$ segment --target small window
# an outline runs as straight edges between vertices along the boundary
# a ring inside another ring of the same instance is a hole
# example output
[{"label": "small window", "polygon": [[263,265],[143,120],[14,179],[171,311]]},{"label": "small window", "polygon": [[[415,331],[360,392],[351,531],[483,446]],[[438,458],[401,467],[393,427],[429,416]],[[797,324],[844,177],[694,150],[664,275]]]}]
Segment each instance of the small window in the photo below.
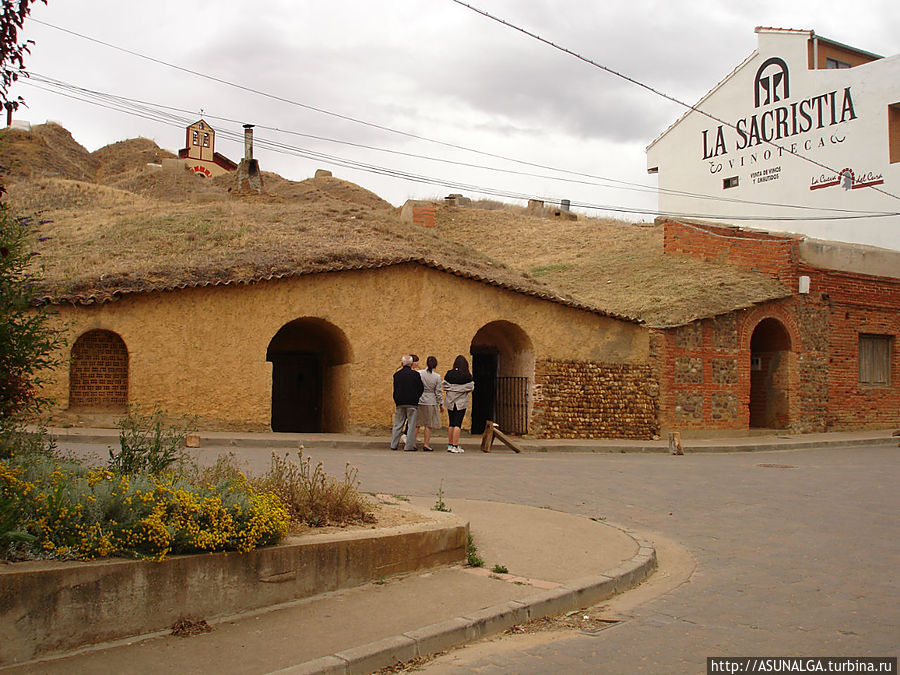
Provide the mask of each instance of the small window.
[{"label": "small window", "polygon": [[762,371],[762,358],[759,356],[751,356],[751,371]]},{"label": "small window", "polygon": [[739,177],[730,177],[723,179],[723,189],[733,188],[739,185]]},{"label": "small window", "polygon": [[866,385],[885,386],[890,384],[891,346],[893,336],[885,335],[875,335],[859,334],[859,383]]},{"label": "small window", "polygon": [[900,162],[900,102],[896,102],[888,106],[888,125],[889,147],[890,163],[896,163]]},{"label": "small window", "polygon": [[846,69],[851,68],[851,64],[831,57],[826,57],[825,65],[826,69]]},{"label": "small window", "polygon": [[192,133],[192,144],[195,145],[199,145],[199,134],[197,130],[193,130]]}]

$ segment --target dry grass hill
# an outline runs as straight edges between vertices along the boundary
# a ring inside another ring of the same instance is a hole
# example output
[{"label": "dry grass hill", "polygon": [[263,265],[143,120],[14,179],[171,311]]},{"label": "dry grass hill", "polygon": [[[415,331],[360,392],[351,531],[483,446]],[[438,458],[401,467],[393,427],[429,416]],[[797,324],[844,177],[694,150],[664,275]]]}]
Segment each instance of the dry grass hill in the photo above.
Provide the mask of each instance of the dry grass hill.
[{"label": "dry grass hill", "polygon": [[517,207],[492,203],[453,208],[437,203],[437,227],[424,229],[400,221],[398,209],[361,187],[331,176],[292,182],[274,174],[264,174],[265,195],[237,196],[231,193],[232,176],[209,179],[147,166],[171,155],[146,139],[130,139],[88,153],[64,128],[50,123],[33,127],[31,132],[8,130],[0,138],[0,165],[6,167],[10,201],[19,212],[36,213],[49,221],[40,232],[52,238],[40,245],[48,294],[56,299],[102,297],[110,293],[137,292],[205,283],[240,283],[276,276],[385,265],[415,259],[448,271],[534,294],[561,299],[614,315],[635,317],[651,324],[676,324],[787,294],[780,284],[762,275],[739,271],[727,266],[662,254],[662,227],[582,217],[575,221],[541,218]]}]

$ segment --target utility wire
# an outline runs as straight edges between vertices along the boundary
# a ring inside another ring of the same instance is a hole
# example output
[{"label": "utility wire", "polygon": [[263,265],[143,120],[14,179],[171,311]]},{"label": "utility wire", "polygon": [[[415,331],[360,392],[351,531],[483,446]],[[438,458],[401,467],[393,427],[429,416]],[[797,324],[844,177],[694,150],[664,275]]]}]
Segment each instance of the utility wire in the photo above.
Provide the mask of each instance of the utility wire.
[{"label": "utility wire", "polygon": [[[597,62],[528,30],[489,13],[461,0],[450,0],[453,2],[502,25],[512,29],[610,74],[651,92],[659,96],[726,126],[736,129],[734,124],[654,88],[638,80]],[[822,168],[834,173],[839,173],[836,169],[807,156],[794,152],[783,146],[763,138],[763,142]],[[900,200],[898,196],[874,186],[873,189],[892,198]]]},{"label": "utility wire", "polygon": [[[433,185],[495,197],[522,200],[536,198],[533,193],[522,193],[418,174],[315,151],[267,139],[257,135],[254,139],[254,145],[278,153],[319,161],[323,160],[338,166],[423,184]],[[811,221],[826,221],[889,217],[900,215],[900,213],[864,213],[829,216],[781,217],[773,216],[722,216],[668,211],[584,202],[572,202],[571,206],[582,209],[624,214],[631,213],[646,215],[709,220],[726,220],[730,221],[751,220],[788,222],[796,220]],[[190,118],[175,116],[168,112],[158,113],[145,106],[130,106],[127,101],[118,101],[116,105],[89,97],[72,94],[61,94],[71,98],[182,128],[190,122]],[[217,135],[241,143],[244,134],[224,129]],[[560,203],[557,199],[545,196],[540,198],[546,203]],[[32,87],[52,91],[34,83],[27,84]],[[120,97],[110,96],[114,100]]]},{"label": "utility wire", "polygon": [[[162,105],[83,88],[33,72],[30,80],[45,84],[55,89],[35,86],[40,89],[118,111],[165,123],[173,122],[182,126],[189,124],[191,120],[166,111],[173,111],[185,114],[195,114],[190,110]],[[586,181],[570,179],[437,158],[387,149],[257,124],[256,128],[360,148],[454,165],[546,179],[604,187],[610,186]],[[677,191],[671,193],[701,199],[707,199],[761,206],[771,206],[809,210],[819,212],[834,212],[851,214],[874,215],[878,212],[831,208],[819,208],[807,205],[796,205],[724,198]],[[291,155],[306,151],[305,159],[334,159],[330,156],[270,141],[272,149],[281,148]],[[240,120],[204,113],[205,118],[224,121],[235,124],[241,124]],[[240,141],[240,137],[223,130],[220,135]],[[639,187],[629,188],[641,192]]]},{"label": "utility wire", "polygon": [[[419,135],[345,115],[273,94],[184,67],[71,30],[37,19],[30,19],[33,22],[157,64],[171,68],[231,87],[333,117],[407,137],[526,166],[548,170],[570,175],[586,177],[626,186],[634,186],[635,184],[606,177],[586,174],[488,152]],[[656,90],[638,81],[592,61],[536,35],[502,20],[459,0],[453,1],[493,20],[499,22],[626,80],[651,91],[680,105],[699,112],[726,125],[733,126],[683,102]],[[728,200],[733,199],[738,202],[753,204],[754,202],[686,192],[661,190],[665,192],[691,197]],[[825,165],[788,150],[789,153],[813,163],[832,172],[836,171]],[[889,196],[900,199],[900,198],[876,187],[874,189]],[[768,141],[774,147],[782,147]],[[793,208],[808,208],[797,206]],[[639,187],[652,187],[644,185]]]}]

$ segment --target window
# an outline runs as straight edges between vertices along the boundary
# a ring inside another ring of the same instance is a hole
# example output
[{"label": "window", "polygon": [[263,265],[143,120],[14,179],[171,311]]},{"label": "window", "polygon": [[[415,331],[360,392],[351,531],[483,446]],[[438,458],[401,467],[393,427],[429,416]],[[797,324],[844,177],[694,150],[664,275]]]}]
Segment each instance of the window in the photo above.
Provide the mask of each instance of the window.
[{"label": "window", "polygon": [[203,136],[203,147],[209,147],[210,145],[210,134],[208,133],[204,133]]},{"label": "window", "polygon": [[889,147],[890,163],[896,163],[900,162],[900,102],[888,105],[888,125]]},{"label": "window", "polygon": [[192,144],[195,145],[199,145],[199,135],[197,130],[193,130],[192,133]]},{"label": "window", "polygon": [[826,69],[844,69],[851,68],[851,64],[831,57],[827,57],[825,64]]},{"label": "window", "polygon": [[723,179],[723,189],[733,188],[738,186],[739,182],[739,177],[731,177]]},{"label": "window", "polygon": [[877,335],[859,334],[859,383],[867,385],[890,385],[891,350],[892,336],[886,335]]}]

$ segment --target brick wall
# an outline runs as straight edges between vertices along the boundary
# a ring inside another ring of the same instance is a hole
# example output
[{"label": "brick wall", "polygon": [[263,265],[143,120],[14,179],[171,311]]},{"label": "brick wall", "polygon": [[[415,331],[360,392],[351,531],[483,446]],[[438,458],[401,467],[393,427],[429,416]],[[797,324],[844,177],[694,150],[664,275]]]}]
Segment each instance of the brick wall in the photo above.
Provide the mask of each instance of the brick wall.
[{"label": "brick wall", "polygon": [[[823,386],[818,380],[826,378],[829,391],[829,404],[825,413],[826,427],[830,430],[876,427],[900,426],[900,286],[900,279],[880,277],[806,267],[801,265],[800,272],[811,277],[811,295],[820,299],[822,311],[827,313],[829,327],[827,357],[818,364],[818,379],[812,379],[805,386]],[[859,334],[883,335],[892,336],[889,384],[884,386],[867,385],[859,383]]]},{"label": "brick wall", "polygon": [[649,439],[658,434],[658,388],[651,365],[629,365],[574,361],[539,360],[535,367],[534,407],[530,432],[537,437]]},{"label": "brick wall", "polygon": [[746,231],[732,227],[688,224],[667,220],[664,225],[664,252],[688,255],[710,261],[726,262],[741,269],[762,272],[793,286],[796,282],[796,268],[798,257],[798,241],[793,238],[760,232]]},{"label": "brick wall", "polygon": [[127,404],[128,382],[128,354],[124,343],[118,335],[109,331],[93,330],[81,335],[73,345],[70,372],[69,406],[110,409],[121,409]]},{"label": "brick wall", "polygon": [[[767,274],[795,288],[799,275],[810,276],[810,293],[763,305],[755,310],[742,310],[660,333],[656,338],[656,364],[661,390],[660,421],[663,428],[745,428],[751,423],[748,410],[753,404],[755,422],[776,415],[794,432],[806,432],[900,425],[900,279],[810,267],[799,260],[797,237],[742,230],[733,227],[665,222],[664,251],[728,263],[740,268]],[[764,387],[772,386],[769,357],[761,353],[763,370],[754,374],[756,401],[750,402],[751,383],[749,342],[753,329],[769,310],[783,323],[793,339],[790,360],[774,376],[784,382],[785,401],[774,415]],[[890,384],[881,386],[859,384],[859,334],[891,336]]]}]

